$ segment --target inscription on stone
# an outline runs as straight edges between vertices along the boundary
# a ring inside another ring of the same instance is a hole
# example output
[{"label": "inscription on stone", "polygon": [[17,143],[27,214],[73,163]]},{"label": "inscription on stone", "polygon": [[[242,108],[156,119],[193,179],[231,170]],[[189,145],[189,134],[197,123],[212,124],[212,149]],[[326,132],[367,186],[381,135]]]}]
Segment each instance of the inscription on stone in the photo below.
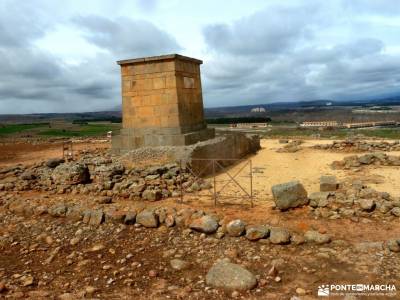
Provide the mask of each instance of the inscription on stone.
[{"label": "inscription on stone", "polygon": [[192,89],[195,88],[194,83],[194,78],[189,77],[185,77],[183,78],[184,80],[184,88],[188,89]]}]

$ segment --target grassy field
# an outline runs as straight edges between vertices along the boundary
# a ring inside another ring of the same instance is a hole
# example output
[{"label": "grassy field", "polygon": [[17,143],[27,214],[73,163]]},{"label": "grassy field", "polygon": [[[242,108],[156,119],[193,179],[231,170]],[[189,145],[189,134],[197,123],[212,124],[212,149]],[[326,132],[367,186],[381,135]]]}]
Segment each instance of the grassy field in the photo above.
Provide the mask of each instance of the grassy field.
[{"label": "grassy field", "polygon": [[379,128],[357,129],[346,129],[324,130],[303,129],[293,128],[272,128],[272,129],[264,133],[264,137],[303,137],[318,136],[322,138],[336,138],[341,139],[350,137],[358,135],[363,135],[367,137],[371,137],[393,139],[400,139],[400,128]]},{"label": "grassy field", "polygon": [[97,136],[106,136],[108,131],[113,131],[113,134],[120,129],[121,125],[113,123],[107,124],[93,124],[77,125],[72,128],[73,129],[54,128],[42,131],[38,134],[42,136],[65,137],[74,137]]},{"label": "grassy field", "polygon": [[118,133],[121,127],[121,124],[115,123],[110,123],[104,122],[84,124],[75,124],[64,122],[52,124],[46,123],[18,124],[9,124],[0,126],[0,136],[9,136],[23,134],[28,134],[32,136],[55,137],[82,137],[89,136],[87,137],[101,136],[105,137],[108,131],[113,131],[113,135],[114,134]]},{"label": "grassy field", "polygon": [[48,123],[34,123],[32,124],[9,124],[1,126],[0,127],[0,136],[3,135],[9,135],[26,131],[29,131],[35,129],[46,128],[50,127]]}]

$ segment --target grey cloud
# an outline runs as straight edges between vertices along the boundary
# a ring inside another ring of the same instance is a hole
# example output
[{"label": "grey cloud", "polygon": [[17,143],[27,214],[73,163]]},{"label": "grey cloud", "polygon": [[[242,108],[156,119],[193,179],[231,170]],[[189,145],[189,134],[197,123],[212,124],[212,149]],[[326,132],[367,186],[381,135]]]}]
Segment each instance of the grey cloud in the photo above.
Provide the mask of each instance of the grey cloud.
[{"label": "grey cloud", "polygon": [[375,37],[370,37],[364,33],[351,34],[358,37],[353,40],[327,39],[335,28],[345,28],[350,32],[355,29],[352,22],[347,23],[347,27],[339,27],[348,21],[344,15],[342,20],[338,14],[345,6],[324,5],[313,1],[306,4],[299,9],[293,6],[283,10],[280,6],[269,6],[266,10],[228,24],[217,24],[205,26],[203,34],[212,56],[203,66],[205,101],[207,105],[215,106],[217,102],[223,105],[261,103],[280,101],[310,100],[320,98],[332,98],[336,100],[346,100],[375,97],[385,94],[400,94],[400,75],[398,75],[400,56],[386,54],[384,41]]},{"label": "grey cloud", "polygon": [[157,6],[158,2],[157,0],[137,0],[137,3],[140,8],[144,11],[147,12],[151,12],[155,10]]},{"label": "grey cloud", "polygon": [[105,51],[101,51],[90,59],[77,65],[69,65],[42,49],[36,47],[34,42],[45,35],[52,27],[40,22],[34,22],[42,12],[34,9],[26,16],[20,12],[12,17],[7,16],[7,10],[0,9],[0,114],[14,112],[18,113],[105,110],[116,106],[120,101],[119,67],[115,64],[115,60],[145,55],[159,54],[163,52],[173,52],[180,48],[173,38],[147,21],[137,21],[124,18],[117,21],[96,16],[76,17],[73,22],[85,32],[87,40]]},{"label": "grey cloud", "polygon": [[124,58],[128,58],[141,56],[158,55],[162,53],[178,52],[181,48],[173,37],[161,30],[151,23],[143,20],[132,20],[123,17],[113,20],[98,16],[90,15],[92,16],[81,16],[73,18],[73,22],[83,30],[83,35],[87,41],[118,56],[119,59]]},{"label": "grey cloud", "polygon": [[311,4],[306,7],[286,7],[278,6],[272,7],[248,17],[240,19],[232,24],[215,24],[206,26],[203,31],[205,40],[211,50],[219,51],[239,55],[258,55],[268,53],[281,53],[296,46],[298,42],[305,38],[309,39],[312,33],[309,26],[309,22],[313,17],[309,15],[309,9],[317,10],[318,8]]},{"label": "grey cloud", "polygon": [[395,16],[400,14],[400,6],[398,0],[353,0],[349,1],[345,0],[342,0],[343,7],[349,10],[354,13],[360,13],[372,15],[382,15]]}]

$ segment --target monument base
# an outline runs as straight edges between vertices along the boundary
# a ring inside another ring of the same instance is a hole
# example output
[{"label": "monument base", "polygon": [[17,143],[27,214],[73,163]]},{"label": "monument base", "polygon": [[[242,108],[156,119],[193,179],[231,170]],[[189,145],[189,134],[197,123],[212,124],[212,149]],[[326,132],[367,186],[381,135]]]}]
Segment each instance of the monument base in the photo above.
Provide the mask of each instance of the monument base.
[{"label": "monument base", "polygon": [[159,164],[158,160],[153,161],[148,159],[154,157],[163,158],[165,163],[169,163],[178,162],[191,165],[192,169],[196,172],[206,175],[212,173],[212,169],[207,167],[208,163],[203,160],[210,159],[218,160],[220,165],[226,166],[235,164],[237,159],[245,158],[249,155],[256,153],[260,148],[260,139],[258,135],[252,134],[247,134],[236,132],[230,132],[228,133],[223,133],[214,138],[199,142],[195,144],[183,146],[155,147],[147,147],[126,152],[121,156],[122,160],[128,163],[139,161],[147,165]]},{"label": "monument base", "polygon": [[164,132],[160,133],[150,132],[146,134],[137,135],[135,131],[131,130],[122,129],[120,135],[114,136],[112,138],[112,153],[117,154],[122,154],[138,148],[149,147],[172,146],[185,146],[195,144],[195,143],[215,138],[215,129],[211,128],[204,128],[202,129],[185,133],[173,133],[169,134]]}]

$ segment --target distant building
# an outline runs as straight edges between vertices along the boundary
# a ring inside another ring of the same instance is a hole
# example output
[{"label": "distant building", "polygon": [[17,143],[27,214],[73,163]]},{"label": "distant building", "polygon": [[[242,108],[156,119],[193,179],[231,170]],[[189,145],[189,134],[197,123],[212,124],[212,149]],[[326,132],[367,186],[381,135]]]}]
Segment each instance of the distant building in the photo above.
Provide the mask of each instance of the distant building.
[{"label": "distant building", "polygon": [[261,128],[270,127],[272,126],[266,123],[237,123],[235,124],[231,124],[230,127],[233,128]]},{"label": "distant building", "polygon": [[349,123],[345,123],[342,125],[346,128],[363,128],[367,127],[386,126],[393,126],[398,124],[394,121],[377,121],[375,122],[367,122]]},{"label": "distant building", "polygon": [[323,127],[338,127],[339,125],[340,124],[336,121],[305,121],[307,122],[302,122],[300,125],[300,127],[318,127],[316,128]]},{"label": "distant building", "polygon": [[257,108],[253,108],[252,107],[251,112],[254,113],[266,112],[266,109],[263,107],[255,107]]}]

